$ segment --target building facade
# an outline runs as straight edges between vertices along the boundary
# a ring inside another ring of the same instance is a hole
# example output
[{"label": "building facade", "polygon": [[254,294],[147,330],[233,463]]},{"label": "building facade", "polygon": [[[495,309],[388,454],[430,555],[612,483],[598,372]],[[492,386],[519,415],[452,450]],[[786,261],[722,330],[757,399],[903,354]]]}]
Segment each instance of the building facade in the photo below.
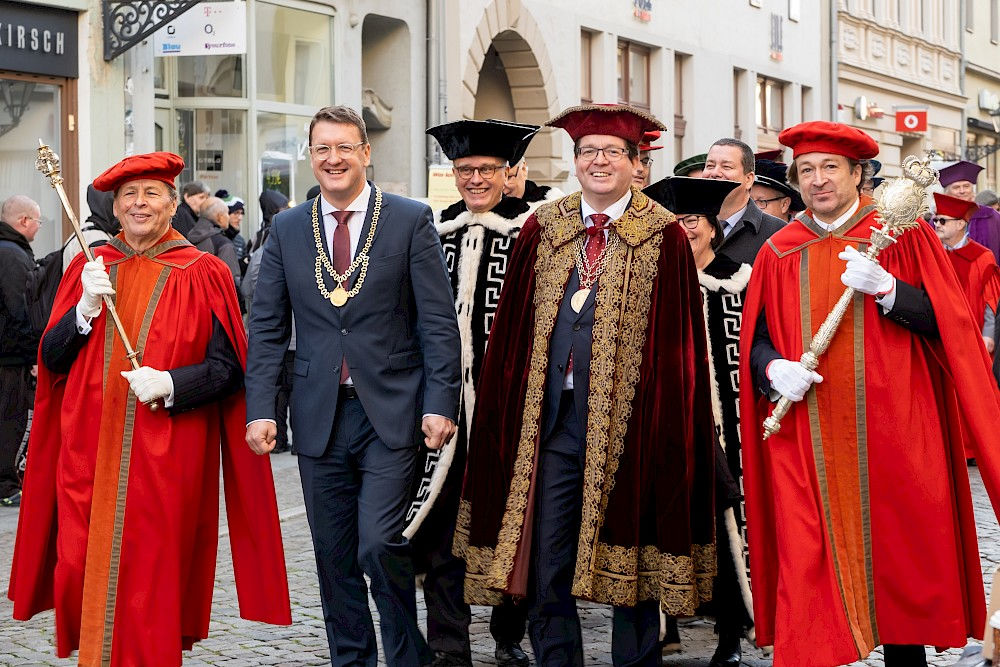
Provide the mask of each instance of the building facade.
[{"label": "building facade", "polygon": [[966,119],[965,158],[985,167],[977,184],[979,188],[997,190],[1000,183],[998,176],[1000,169],[1000,92],[1000,0],[963,0],[965,44],[965,91],[967,100],[965,108]]},{"label": "building facade", "polygon": [[[735,0],[710,11],[703,1],[683,0],[667,3],[638,0],[608,4],[599,0],[444,0],[442,61],[446,98],[440,112],[445,120],[494,118],[539,124],[572,104],[624,102],[649,110],[670,128],[659,143],[666,148],[654,154],[653,180],[666,176],[679,159],[704,151],[719,137],[736,136],[756,148],[776,148],[779,129],[806,119],[829,118],[828,56],[824,55],[825,40],[816,38],[826,27],[825,3],[801,3],[795,0]],[[543,131],[532,143],[527,156],[532,179],[575,189],[572,171],[572,146],[563,132]],[[738,44],[721,36],[740,35]]]},{"label": "building facade", "polygon": [[[884,167],[881,175],[898,176],[900,160],[911,154],[921,156],[928,152],[941,160],[955,160],[962,154],[965,96],[962,87],[962,34],[960,0],[837,0],[836,40],[838,120],[856,126],[872,135],[882,148],[879,157]],[[909,129],[896,120],[909,110],[926,111],[926,129]]]}]

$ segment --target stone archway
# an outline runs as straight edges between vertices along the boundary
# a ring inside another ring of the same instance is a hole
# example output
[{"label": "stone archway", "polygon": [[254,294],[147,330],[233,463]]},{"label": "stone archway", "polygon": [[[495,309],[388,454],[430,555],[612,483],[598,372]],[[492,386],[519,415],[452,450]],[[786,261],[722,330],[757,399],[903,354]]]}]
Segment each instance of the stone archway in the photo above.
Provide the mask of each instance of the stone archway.
[{"label": "stone archway", "polygon": [[[468,52],[462,90],[462,117],[477,118],[477,109],[504,120],[540,125],[561,111],[552,77],[552,66],[538,26],[528,10],[523,7],[520,0],[494,0],[485,9]],[[561,184],[568,178],[568,169],[561,153],[561,138],[554,130],[546,128],[540,131],[530,145],[527,156],[532,180],[546,184]],[[502,66],[503,72],[490,71],[498,65]],[[490,96],[489,101],[479,96]]]}]

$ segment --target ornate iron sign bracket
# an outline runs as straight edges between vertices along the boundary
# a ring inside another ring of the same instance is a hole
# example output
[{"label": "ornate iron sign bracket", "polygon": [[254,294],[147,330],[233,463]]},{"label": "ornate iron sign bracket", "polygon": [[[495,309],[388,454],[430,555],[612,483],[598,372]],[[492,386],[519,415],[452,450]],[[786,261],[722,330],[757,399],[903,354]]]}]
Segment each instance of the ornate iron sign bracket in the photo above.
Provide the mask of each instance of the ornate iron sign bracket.
[{"label": "ornate iron sign bracket", "polygon": [[178,16],[195,6],[200,0],[102,0],[104,31],[104,60],[110,61],[131,48]]}]

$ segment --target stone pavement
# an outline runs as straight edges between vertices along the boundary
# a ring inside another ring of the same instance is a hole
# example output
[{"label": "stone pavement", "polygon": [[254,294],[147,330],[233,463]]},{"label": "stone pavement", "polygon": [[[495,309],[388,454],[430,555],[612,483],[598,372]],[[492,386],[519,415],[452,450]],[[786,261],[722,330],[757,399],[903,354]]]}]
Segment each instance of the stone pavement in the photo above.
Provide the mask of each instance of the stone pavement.
[{"label": "stone pavement", "polygon": [[[295,458],[285,454],[272,457],[282,526],[292,604],[293,625],[289,627],[268,626],[244,621],[238,617],[229,547],[223,520],[210,638],[200,643],[186,656],[185,665],[224,665],[229,667],[329,665],[329,660],[309,532],[305,517]],[[53,650],[53,618],[50,611],[24,623],[11,621],[11,603],[5,598],[17,514],[16,510],[0,508],[0,588],[4,594],[0,604],[0,665],[39,665],[70,666],[76,661],[55,659]],[[680,631],[685,652],[664,657],[664,666],[706,666],[716,643],[710,622],[703,619],[682,620]],[[581,604],[581,611],[587,665],[610,665],[610,609],[598,605]],[[1000,559],[1000,532],[976,469],[970,469],[984,572],[992,572]],[[489,608],[476,607],[473,611],[473,658],[476,665],[494,665],[492,640],[489,634]],[[744,642],[744,665],[759,667],[770,665],[770,660]],[[930,665],[950,665],[958,658],[958,649],[937,655],[928,651]],[[877,653],[860,665],[883,665],[881,655]],[[425,619],[422,598],[417,600],[421,624]],[[531,651],[527,641],[523,648]]]}]

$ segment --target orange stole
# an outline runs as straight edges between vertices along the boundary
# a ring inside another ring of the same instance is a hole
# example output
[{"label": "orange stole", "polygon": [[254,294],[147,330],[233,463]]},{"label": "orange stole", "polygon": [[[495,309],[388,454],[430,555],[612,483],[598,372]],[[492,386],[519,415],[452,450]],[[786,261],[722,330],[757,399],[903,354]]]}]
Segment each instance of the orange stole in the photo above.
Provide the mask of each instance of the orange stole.
[{"label": "orange stole", "polygon": [[[866,431],[865,425],[864,334],[863,294],[856,293],[827,352],[821,357],[817,372],[824,378],[806,398],[813,444],[813,451],[829,541],[845,612],[852,635],[861,655],[865,655],[879,644],[873,596]],[[803,249],[801,291],[804,336],[817,331],[846,289],[840,279],[845,263],[836,256],[844,249],[844,240],[828,237]],[[812,338],[803,339],[803,349],[808,348]],[[859,250],[866,250],[867,244],[859,243]]]},{"label": "orange stole", "polygon": [[[138,402],[120,371],[132,370],[123,345],[115,331],[112,317],[106,317],[104,393],[87,547],[80,636],[79,665],[109,665],[111,651],[117,593],[117,583],[122,534],[126,515],[127,487],[135,411],[150,409]],[[139,254],[112,265],[111,273],[116,292],[115,305],[127,335],[139,355],[137,359],[141,365],[143,347],[156,302],[170,269]],[[160,418],[169,419],[161,407]]]}]

